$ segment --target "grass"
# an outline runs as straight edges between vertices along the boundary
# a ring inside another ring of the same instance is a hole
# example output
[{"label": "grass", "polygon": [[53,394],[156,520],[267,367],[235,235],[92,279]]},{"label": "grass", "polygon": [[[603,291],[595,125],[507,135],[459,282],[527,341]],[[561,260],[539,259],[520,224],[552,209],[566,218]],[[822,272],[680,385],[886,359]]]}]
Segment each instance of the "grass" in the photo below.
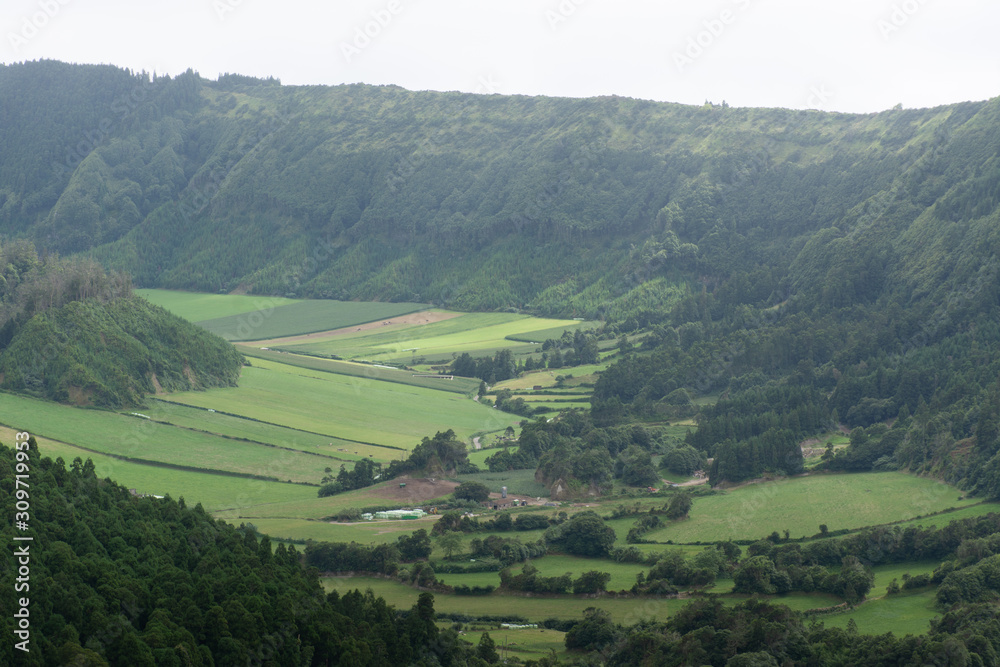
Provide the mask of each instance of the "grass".
[{"label": "grass", "polygon": [[[480,467],[481,469],[486,470],[486,466],[485,459],[499,452],[503,451],[503,448],[492,447],[487,449],[474,450],[470,450],[468,456],[470,462]],[[518,448],[516,444],[508,448],[511,453],[515,453]]]},{"label": "grass", "polygon": [[[501,430],[520,421],[519,417],[488,408],[460,395],[424,388],[328,373],[309,378],[266,361],[262,367],[245,368],[237,388],[220,388],[176,393],[161,397],[169,401],[246,416],[270,423],[360,442],[406,449],[414,448],[423,437],[452,428],[461,439],[467,439],[477,432]],[[382,460],[403,458],[405,453],[370,452]]]},{"label": "grass", "polygon": [[933,516],[925,516],[921,518],[903,522],[898,524],[901,528],[905,528],[909,526],[923,526],[928,527],[935,526],[942,527],[952,521],[985,515],[991,513],[1000,512],[1000,504],[993,502],[985,502],[978,504],[961,508],[953,511]]},{"label": "grass", "polygon": [[896,579],[900,586],[903,584],[903,575],[931,574],[941,563],[934,561],[921,561],[877,566],[872,568],[875,578],[873,586],[869,594],[869,598],[883,597],[886,593],[886,588],[892,580]]},{"label": "grass", "polygon": [[328,300],[306,300],[263,309],[258,312],[223,316],[197,321],[199,325],[229,340],[238,341],[270,339],[312,333],[357,325],[425,310],[429,305],[416,303],[351,302]]},{"label": "grass", "polygon": [[[540,575],[549,577],[562,575],[568,572],[572,573],[574,579],[588,571],[595,570],[612,574],[607,586],[607,590],[612,591],[629,590],[635,583],[637,573],[648,571],[649,567],[642,564],[618,563],[608,559],[596,559],[565,555],[548,555],[543,558],[532,560],[531,564],[538,568]],[[520,572],[519,568],[514,568],[515,573]]]},{"label": "grass", "polygon": [[[308,369],[298,374],[307,374],[310,370],[399,383],[468,395],[477,391],[480,383],[478,379],[455,377],[449,380],[419,376],[415,371],[400,369],[385,368],[369,364],[363,364],[260,349],[246,344],[240,344],[236,347],[245,355],[257,359],[278,362],[291,368]],[[253,361],[253,365],[261,365],[259,361]]]},{"label": "grass", "polygon": [[[439,503],[439,499],[449,495],[451,486],[443,486],[440,498],[419,502],[395,498],[385,490],[399,487],[396,481],[388,481],[371,486],[322,498],[318,497],[315,487],[311,498],[274,503],[236,510],[219,514],[219,517],[229,520],[236,519],[259,518],[282,519],[286,518],[299,519],[320,519],[334,515],[346,509],[380,506],[405,507],[435,505]],[[414,531],[418,527],[431,527],[421,524],[409,529]],[[371,525],[381,525],[380,521]]]},{"label": "grass", "polygon": [[0,394],[0,413],[7,425],[103,454],[211,471],[227,471],[244,475],[257,475],[301,482],[318,483],[322,477],[324,468],[336,463],[333,459],[264,445],[234,440],[135,417],[101,410],[86,410],[11,394]]},{"label": "grass", "polygon": [[573,332],[577,330],[590,331],[601,327],[601,323],[597,321],[578,321],[573,325],[560,325],[547,329],[539,329],[533,330],[527,333],[519,333],[509,334],[507,338],[514,341],[536,344],[542,344],[545,340],[552,339],[559,340],[565,331]]},{"label": "grass", "polygon": [[852,618],[861,632],[874,635],[891,632],[899,636],[926,633],[929,629],[929,621],[941,614],[935,603],[936,590],[932,588],[913,591],[903,591],[896,595],[867,601],[852,610],[840,613],[818,616],[818,620],[828,627],[846,628]]},{"label": "grass", "polygon": [[375,333],[365,332],[343,334],[325,340],[318,339],[305,344],[283,346],[283,349],[325,355],[335,355],[342,358],[378,361],[408,361],[415,357],[451,360],[453,354],[469,353],[478,356],[492,353],[501,349],[510,349],[525,353],[534,351],[534,346],[510,340],[507,336],[557,327],[575,327],[580,324],[571,320],[544,319],[510,313],[466,313],[457,317],[428,324]]},{"label": "grass", "polygon": [[[629,625],[645,620],[662,620],[683,608],[690,600],[650,597],[629,598],[558,596],[533,596],[507,595],[496,592],[488,596],[460,596],[434,593],[434,607],[438,612],[480,615],[516,614],[532,622],[540,622],[548,618],[569,619],[581,619],[584,608],[595,607],[607,611],[614,622]],[[326,591],[338,590],[342,593],[350,590],[371,588],[375,594],[400,609],[408,609],[415,603],[421,591],[398,582],[380,578],[379,577],[326,577],[321,580]],[[835,605],[841,601],[834,596],[819,594],[795,594],[771,597],[771,601],[801,611]],[[728,604],[737,604],[749,596],[726,596],[723,601]]]},{"label": "grass", "polygon": [[[434,608],[439,612],[481,615],[516,614],[534,622],[540,622],[548,618],[571,619],[581,618],[583,610],[589,606],[607,610],[614,622],[632,624],[645,619],[659,621],[686,605],[686,600],[650,598],[590,598],[567,596],[543,597],[510,596],[495,594],[488,596],[459,596],[434,593]],[[349,590],[371,588],[375,594],[384,598],[398,609],[408,609],[414,605],[421,591],[395,581],[372,577],[329,577],[321,579],[326,591],[337,590],[342,593]]]},{"label": "grass", "polygon": [[[460,482],[475,481],[483,483],[490,487],[491,491],[500,491],[500,487],[507,486],[509,494],[536,497],[546,497],[550,494],[545,486],[535,481],[534,476],[535,470],[515,470],[497,473],[485,472],[456,476],[455,479]],[[489,450],[494,453],[500,450]]]},{"label": "grass", "polygon": [[277,539],[292,540],[308,540],[338,542],[355,542],[369,544],[394,543],[399,536],[408,535],[421,528],[429,531],[433,524],[431,520],[407,521],[382,521],[345,524],[303,519],[236,518],[237,525],[242,521],[250,521],[263,533]]},{"label": "grass", "polygon": [[135,289],[136,294],[191,322],[197,322],[214,318],[229,317],[260,310],[298,303],[300,300],[277,297],[196,293],[182,291],[159,289]]},{"label": "grass", "polygon": [[327,455],[338,459],[328,464],[335,470],[341,461],[351,462],[363,457],[353,453],[355,443],[275,425],[266,424],[261,422],[171,402],[155,400],[147,408],[142,408],[142,413],[157,421],[165,421],[180,427],[200,430],[236,438],[241,438],[288,448]]},{"label": "grass", "polygon": [[67,444],[38,438],[41,455],[53,458],[62,457],[68,466],[76,457],[93,460],[97,476],[102,479],[108,478],[129,488],[134,488],[140,493],[160,495],[169,495],[175,499],[183,497],[190,507],[200,502],[206,510],[212,512],[234,508],[247,509],[259,505],[283,501],[290,501],[315,496],[315,487],[171,469],[121,461],[104,455],[91,453]]},{"label": "grass", "polygon": [[572,379],[563,381],[567,385],[572,385],[575,381],[579,381],[586,377],[592,382],[596,378],[596,374],[604,370],[610,365],[610,361],[601,363],[556,369],[532,371],[519,377],[494,384],[493,390],[508,389],[515,391],[529,390],[536,386],[540,386],[545,389],[555,388],[557,384],[556,376],[574,375]]},{"label": "grass", "polygon": [[671,524],[646,535],[648,539],[659,541],[689,542],[763,538],[773,531],[789,530],[791,537],[812,536],[818,532],[820,523],[826,524],[829,530],[850,529],[904,520],[954,507],[973,504],[975,500],[956,500],[962,494],[956,488],[937,481],[896,472],[834,475],[814,475],[744,486],[724,494],[695,498],[689,519]]},{"label": "grass", "polygon": [[565,648],[565,633],[554,630],[541,628],[533,629],[502,629],[498,628],[485,631],[464,631],[462,638],[476,646],[486,631],[495,643],[497,653],[503,656],[512,656],[517,657],[524,661],[540,659],[545,656],[555,656],[560,659],[568,658],[569,654]]}]

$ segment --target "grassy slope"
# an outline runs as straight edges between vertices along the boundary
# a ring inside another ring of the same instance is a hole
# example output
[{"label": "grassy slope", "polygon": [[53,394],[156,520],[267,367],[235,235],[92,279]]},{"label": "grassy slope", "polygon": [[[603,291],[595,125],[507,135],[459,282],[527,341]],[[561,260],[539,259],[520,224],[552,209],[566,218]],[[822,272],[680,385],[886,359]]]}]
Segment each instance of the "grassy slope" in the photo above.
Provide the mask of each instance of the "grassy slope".
[{"label": "grassy slope", "polygon": [[[190,507],[200,502],[207,511],[214,511],[236,508],[248,508],[263,504],[316,496],[315,487],[279,482],[262,481],[223,475],[176,470],[121,461],[108,456],[93,453],[59,442],[39,437],[41,455],[53,458],[61,457],[68,464],[78,457],[83,460],[90,459],[94,462],[96,474],[101,478],[109,478],[140,493],[160,495],[169,495],[174,498],[183,498]],[[4,442],[14,441],[3,435]]]},{"label": "grassy slope", "polygon": [[237,315],[257,310],[267,309],[299,302],[301,300],[279,297],[200,293],[160,289],[136,289],[135,292],[152,303],[156,304],[177,315],[192,322]]},{"label": "grassy slope", "polygon": [[477,356],[501,349],[533,350],[534,346],[511,340],[506,337],[542,330],[550,331],[555,327],[574,329],[581,323],[570,320],[553,320],[506,313],[470,313],[458,317],[433,323],[372,334],[346,334],[325,340],[312,341],[306,344],[286,346],[288,350],[340,356],[346,358],[380,361],[408,360],[415,355],[419,356],[450,359],[452,354],[466,352]]},{"label": "grassy slope", "polygon": [[[268,422],[352,440],[409,449],[419,443],[421,438],[452,427],[460,438],[470,437],[473,433],[500,430],[519,421],[519,417],[493,410],[457,394],[357,377],[317,373],[317,377],[307,377],[270,368],[246,368],[237,388],[170,394],[166,399],[175,402],[250,416]],[[382,452],[383,457],[391,456],[389,452]]]},{"label": "grassy slope", "polygon": [[958,500],[961,493],[955,488],[937,481],[896,472],[843,475],[817,475],[741,487],[723,495],[709,496],[696,499],[689,519],[649,533],[646,538],[653,540],[683,542],[762,538],[774,531],[789,530],[792,537],[811,536],[819,532],[819,524],[826,524],[831,531],[904,520],[954,507],[961,507],[978,502],[972,499]]},{"label": "grassy slope", "polygon": [[428,304],[410,303],[350,302],[326,300],[313,300],[292,303],[262,310],[257,313],[248,313],[198,321],[199,325],[229,340],[243,341],[267,339],[304,334],[357,325],[420,311],[427,308]]},{"label": "grassy slope", "polygon": [[84,411],[71,407],[8,394],[0,394],[0,410],[7,425],[106,454],[201,469],[229,471],[245,475],[276,476],[282,480],[317,483],[323,475],[324,468],[336,463],[333,459],[201,433],[122,414],[95,410]]},{"label": "grassy slope", "polygon": [[[471,394],[476,392],[479,386],[479,379],[455,377],[449,380],[435,378],[419,377],[420,373],[409,370],[379,367],[375,365],[327,359],[257,348],[244,344],[240,344],[236,347],[245,355],[255,359],[277,362],[283,364],[286,372],[316,376],[315,371],[339,374],[354,377],[361,377],[417,386],[463,394]],[[264,367],[259,361],[252,361],[254,365]]]}]

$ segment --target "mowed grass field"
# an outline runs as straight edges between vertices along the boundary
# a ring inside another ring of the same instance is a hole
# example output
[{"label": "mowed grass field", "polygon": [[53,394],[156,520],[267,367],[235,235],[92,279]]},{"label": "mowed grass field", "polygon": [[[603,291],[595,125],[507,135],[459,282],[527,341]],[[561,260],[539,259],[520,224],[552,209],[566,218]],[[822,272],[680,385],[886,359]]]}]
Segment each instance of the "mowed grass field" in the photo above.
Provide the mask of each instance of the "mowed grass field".
[{"label": "mowed grass field", "polygon": [[832,531],[900,521],[978,502],[974,499],[957,500],[963,494],[956,488],[938,481],[896,472],[832,475],[813,475],[744,486],[719,495],[696,497],[688,520],[675,522],[646,534],[646,538],[660,542],[720,541],[730,539],[758,539],[776,531],[781,534],[788,529],[792,538],[813,536],[819,532],[819,525],[824,524]]},{"label": "mowed grass field", "polygon": [[[687,604],[686,600],[662,598],[578,598],[571,596],[543,597],[532,597],[495,594],[487,596],[463,596],[434,594],[434,607],[437,612],[460,613],[476,616],[485,615],[516,614],[534,622],[540,622],[548,618],[571,619],[581,619],[583,608],[594,607],[608,611],[614,622],[632,624],[644,620],[663,620]],[[321,580],[327,592],[337,590],[342,593],[350,590],[371,588],[376,595],[384,598],[398,609],[408,609],[415,604],[421,591],[398,582],[374,577],[326,577]]]},{"label": "mowed grass field", "polygon": [[501,349],[511,349],[523,353],[532,352],[536,345],[511,339],[507,336],[523,337],[537,331],[574,330],[586,324],[578,321],[536,318],[531,316],[506,313],[463,313],[456,317],[435,322],[393,329],[388,331],[347,333],[312,340],[307,343],[284,345],[276,342],[273,346],[290,351],[372,361],[407,362],[420,356],[428,361],[452,359],[453,355],[467,352],[475,356],[483,356]]},{"label": "mowed grass field", "polygon": [[329,465],[335,468],[342,462],[353,462],[368,455],[353,454],[356,443],[286,427],[273,425],[199,408],[161,400],[151,400],[148,407],[142,408],[141,413],[154,420],[167,422],[177,426],[292,449],[329,456],[334,460]]},{"label": "mowed grass field", "polygon": [[159,423],[146,419],[107,411],[82,409],[0,392],[0,414],[6,425],[104,454],[208,471],[226,471],[239,474],[271,477],[298,482],[318,483],[322,477],[324,468],[340,464],[332,458],[255,443],[241,441]]},{"label": "mowed grass field", "polygon": [[199,293],[160,289],[136,289],[135,293],[154,304],[162,307],[176,315],[192,322],[232,316],[259,310],[265,310],[298,303],[302,300],[279,297]]},{"label": "mowed grass field", "polygon": [[237,525],[242,522],[253,523],[260,531],[276,539],[291,540],[309,540],[333,542],[356,542],[366,544],[395,543],[400,536],[408,536],[414,531],[422,528],[430,532],[437,517],[414,520],[361,522],[353,523],[338,523],[314,520],[297,519],[242,518],[238,516],[235,521],[228,519]]},{"label": "mowed grass field", "polygon": [[[75,458],[90,459],[94,462],[96,475],[102,479],[108,478],[140,493],[169,496],[175,499],[183,497],[190,507],[200,502],[206,510],[212,512],[228,509],[247,508],[260,504],[314,497],[316,492],[315,487],[213,474],[179,470],[121,461],[108,456],[92,453],[67,444],[36,436],[42,456],[54,459],[61,457],[68,467]],[[14,442],[12,429],[0,428],[0,439],[9,446]]]},{"label": "mowed grass field", "polygon": [[426,373],[419,373],[405,369],[389,368],[375,365],[329,359],[263,349],[246,344],[238,344],[237,349],[247,356],[253,358],[272,361],[300,369],[299,374],[315,376],[315,371],[386,381],[469,395],[474,394],[478,389],[480,381],[476,379],[453,376],[433,377],[425,377]]},{"label": "mowed grass field", "polygon": [[266,308],[253,312],[196,321],[200,326],[229,340],[236,341],[261,340],[306,334],[353,326],[422,311],[428,308],[429,304],[411,303],[357,302],[325,300],[308,300]]},{"label": "mowed grass field", "polygon": [[[422,438],[450,428],[461,438],[469,439],[473,434],[501,430],[520,421],[520,417],[489,408],[460,394],[360,377],[317,372],[305,375],[290,367],[259,359],[254,367],[244,368],[238,387],[174,393],[160,397],[172,402],[250,417],[265,422],[348,440],[409,450],[416,446]],[[404,452],[371,452],[377,460],[405,458]]]}]

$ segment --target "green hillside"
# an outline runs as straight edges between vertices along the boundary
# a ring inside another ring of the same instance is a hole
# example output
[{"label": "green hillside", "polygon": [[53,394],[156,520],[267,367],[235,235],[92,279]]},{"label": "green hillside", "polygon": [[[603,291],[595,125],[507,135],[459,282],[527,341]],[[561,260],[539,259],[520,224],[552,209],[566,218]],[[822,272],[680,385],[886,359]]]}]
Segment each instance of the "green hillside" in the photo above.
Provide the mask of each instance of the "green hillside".
[{"label": "green hillside", "polygon": [[[868,114],[684,106],[620,98],[570,99],[413,92],[386,86],[291,87],[247,78],[212,83],[193,73],[152,81],[123,70],[42,62],[0,67],[0,93],[31,85],[31,95],[1,95],[18,130],[5,129],[0,177],[0,234],[32,237],[44,248],[66,253],[86,251],[109,267],[130,272],[141,286],[254,292],[287,296],[425,302],[469,309],[529,308],[543,314],[654,321],[690,290],[722,290],[744,303],[778,303],[800,293],[834,302],[873,295],[894,280],[916,297],[955,277],[954,250],[970,246],[969,271],[978,266],[990,235],[981,222],[993,215],[997,199],[997,101]],[[102,110],[111,127],[76,156],[77,137],[100,125]],[[122,90],[143,98],[116,114]],[[81,90],[81,98],[66,98],[65,89]]]}]

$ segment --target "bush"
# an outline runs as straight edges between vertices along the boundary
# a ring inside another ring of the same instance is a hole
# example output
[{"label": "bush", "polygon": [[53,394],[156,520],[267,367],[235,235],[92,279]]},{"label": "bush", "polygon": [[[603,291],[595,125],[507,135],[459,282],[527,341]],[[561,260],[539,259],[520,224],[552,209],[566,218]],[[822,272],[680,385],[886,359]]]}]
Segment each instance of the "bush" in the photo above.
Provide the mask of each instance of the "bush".
[{"label": "bush", "polygon": [[616,537],[614,529],[606,525],[603,519],[593,511],[585,511],[577,514],[564,523],[549,529],[546,533],[546,540],[560,544],[567,554],[593,557],[603,557],[608,555],[613,547]]},{"label": "bush", "polygon": [[541,529],[545,529],[549,527],[549,523],[546,516],[539,514],[519,514],[514,522],[514,529],[518,531],[524,531]]},{"label": "bush", "polygon": [[345,490],[342,483],[334,481],[322,485],[318,491],[318,498],[326,497],[338,494]]},{"label": "bush", "polygon": [[489,487],[479,482],[470,481],[461,483],[454,491],[454,498],[482,502],[486,501],[489,497],[490,492]]},{"label": "bush", "polygon": [[492,585],[476,586],[471,587],[463,585],[453,587],[453,593],[457,595],[475,596],[479,595],[480,596],[489,595],[496,590],[496,587]]}]

